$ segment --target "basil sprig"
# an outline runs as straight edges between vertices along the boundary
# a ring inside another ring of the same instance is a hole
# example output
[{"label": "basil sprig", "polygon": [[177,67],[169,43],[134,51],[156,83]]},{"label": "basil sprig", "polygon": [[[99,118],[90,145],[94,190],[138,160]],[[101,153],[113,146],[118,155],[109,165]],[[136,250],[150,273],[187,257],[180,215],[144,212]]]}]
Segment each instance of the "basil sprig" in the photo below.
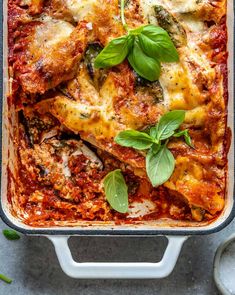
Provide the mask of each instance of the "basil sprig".
[{"label": "basil sprig", "polygon": [[126,184],[125,180],[120,169],[119,169],[112,171],[106,175],[103,182],[106,198],[112,208],[117,211],[121,213],[126,213],[128,210],[128,188]]},{"label": "basil sprig", "polygon": [[182,130],[178,131],[179,127],[183,122],[185,118],[185,111],[181,110],[176,110],[167,113],[163,115],[159,121],[155,126],[150,128],[149,134],[143,132],[132,130],[128,130],[120,132],[115,138],[115,142],[122,146],[134,148],[138,150],[147,150],[146,161],[146,168],[147,174],[151,182],[154,187],[161,185],[167,181],[171,176],[174,170],[175,166],[175,160],[173,155],[167,147],[169,140],[173,137],[177,137],[184,136],[185,141],[189,146],[193,147],[190,136],[189,135],[188,130]]},{"label": "basil sprig", "polygon": [[99,53],[94,62],[95,68],[105,68],[117,65],[123,62],[127,58],[130,64],[137,73],[142,77],[152,82],[157,80],[159,78],[161,70],[161,62],[176,62],[180,59],[178,53],[167,31],[157,26],[149,25],[142,26],[136,29],[129,30],[125,21],[124,14],[124,0],[121,0],[121,17],[124,28],[127,30],[127,35],[114,39]]}]

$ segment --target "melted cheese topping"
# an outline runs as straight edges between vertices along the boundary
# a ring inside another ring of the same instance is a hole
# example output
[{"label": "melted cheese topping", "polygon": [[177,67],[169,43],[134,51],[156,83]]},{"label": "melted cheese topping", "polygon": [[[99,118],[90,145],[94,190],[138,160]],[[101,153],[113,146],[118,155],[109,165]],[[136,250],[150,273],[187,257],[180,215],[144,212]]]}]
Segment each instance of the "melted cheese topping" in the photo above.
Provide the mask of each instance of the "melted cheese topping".
[{"label": "melted cheese topping", "polygon": [[39,26],[37,26],[34,37],[34,42],[32,46],[41,50],[47,49],[57,45],[57,44],[66,40],[70,35],[74,29],[74,27],[69,23],[62,20],[54,20],[48,17],[49,18],[43,18],[43,24]]},{"label": "melted cheese topping", "polygon": [[[87,57],[88,48],[92,45],[97,51],[111,40],[126,33],[120,20],[119,0],[100,1],[96,0],[55,0],[51,6],[46,6],[43,14],[37,18],[40,22],[34,23],[26,54],[32,67],[32,74],[23,68],[21,80],[22,86],[31,82],[31,87],[21,87],[28,94],[43,94],[36,102],[32,100],[32,113],[36,113],[44,125],[45,117],[51,115],[59,131],[78,134],[85,140],[97,147],[98,151],[105,150],[108,154],[108,169],[105,162],[101,162],[89,149],[81,147],[71,154],[66,154],[67,150],[62,153],[59,168],[63,176],[54,188],[64,188],[63,196],[73,202],[73,196],[65,190],[68,186],[63,184],[77,173],[70,161],[70,157],[86,155],[90,163],[106,170],[125,167],[128,176],[128,168],[147,182],[145,168],[145,152],[121,147],[114,142],[114,138],[121,130],[132,129],[145,130],[146,128],[156,124],[163,113],[176,109],[187,110],[183,127],[189,130],[195,149],[191,149],[179,138],[170,141],[169,146],[176,160],[176,168],[171,178],[164,184],[164,188],[155,191],[154,200],[135,201],[129,213],[129,217],[143,216],[152,213],[156,213],[158,198],[161,194],[186,200],[185,205],[192,209],[192,218],[200,222],[203,218],[204,211],[213,215],[222,210],[224,201],[226,166],[225,151],[226,117],[226,102],[224,98],[224,74],[223,69],[226,57],[225,46],[226,38],[223,34],[221,20],[225,14],[225,0],[215,1],[199,0],[131,0],[127,2],[125,13],[128,26],[132,28],[149,23],[165,26],[157,17],[154,6],[159,5],[163,7],[170,36],[176,45],[180,59],[178,63],[162,63],[159,82],[141,84],[127,61],[115,67],[103,70],[94,68],[94,55]],[[42,193],[38,191],[31,194],[31,200],[42,200]],[[42,1],[22,0],[21,5],[31,5]],[[95,208],[92,196],[84,207]],[[182,213],[177,206],[171,206],[172,216],[178,211]],[[124,163],[112,165],[112,156]],[[50,148],[44,155],[45,163],[50,156]],[[35,91],[36,81],[40,87]],[[34,149],[30,149],[30,153],[36,153]],[[41,144],[38,148],[41,156]],[[106,204],[103,197],[101,203]],[[25,160],[30,158],[25,154]],[[174,41],[174,34],[178,37]],[[101,182],[98,189],[102,189]],[[76,194],[77,199],[82,197]],[[41,124],[37,131],[40,132]],[[101,208],[97,205],[97,211]],[[42,162],[40,157],[38,163]],[[106,217],[110,221],[110,216]]]},{"label": "melted cheese topping", "polygon": [[87,19],[93,14],[94,4],[98,4],[99,1],[95,0],[82,0],[84,1],[76,0],[65,0],[66,5],[68,9],[72,15],[75,21],[80,21],[84,19]]},{"label": "melted cheese topping", "polygon": [[151,22],[156,23],[155,13],[153,9],[154,5],[161,5],[171,13],[176,16],[186,31],[188,40],[187,47],[182,48],[179,52],[180,54],[180,63],[163,64],[160,78],[160,82],[164,90],[164,104],[169,109],[192,109],[203,103],[205,99],[200,88],[200,79],[206,81],[207,87],[211,86],[215,78],[215,70],[206,54],[200,47],[201,37],[199,34],[203,33],[206,27],[203,21],[197,18],[194,13],[199,10],[202,4],[202,1],[194,0],[190,1],[186,0],[178,0],[174,1],[166,0],[142,0],[141,2],[143,11],[147,19]]}]

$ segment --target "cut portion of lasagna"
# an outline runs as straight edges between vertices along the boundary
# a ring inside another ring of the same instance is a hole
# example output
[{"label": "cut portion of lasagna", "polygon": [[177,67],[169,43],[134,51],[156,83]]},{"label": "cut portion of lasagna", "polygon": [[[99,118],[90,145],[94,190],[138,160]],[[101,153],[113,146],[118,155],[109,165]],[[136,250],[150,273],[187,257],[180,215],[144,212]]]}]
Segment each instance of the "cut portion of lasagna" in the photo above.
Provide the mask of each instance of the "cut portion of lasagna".
[{"label": "cut portion of lasagna", "polygon": [[[126,34],[120,15],[120,4],[118,0],[105,1],[89,0],[78,1],[56,0],[8,0],[9,54],[9,71],[12,82],[12,92],[9,99],[15,106],[19,122],[19,128],[15,133],[18,166],[16,179],[18,187],[17,199],[12,202],[14,212],[21,215],[24,222],[32,226],[47,226],[66,221],[75,223],[79,220],[91,220],[125,222],[132,220],[154,220],[160,218],[169,218],[187,221],[213,221],[223,210],[226,190],[227,156],[230,132],[227,128],[227,59],[226,0],[196,0],[134,0],[126,1],[125,16],[128,27],[132,29],[149,24],[161,27],[168,33],[179,54],[179,62],[161,63],[161,74],[159,80],[151,82],[139,76],[130,65],[127,59],[117,66],[103,69],[94,68],[94,60],[106,45],[114,39]],[[186,110],[186,117],[182,127],[188,130],[195,148],[188,147],[181,138],[176,138],[167,145],[175,157],[175,169],[170,179],[159,187],[153,187],[147,176],[145,166],[146,152],[118,145],[113,139],[122,131],[130,129],[148,132],[149,128],[157,124],[162,115],[172,110]],[[103,180],[106,175],[116,169],[121,169],[128,188],[129,212],[125,214],[116,213],[108,204],[104,193]],[[134,208],[140,208],[142,203],[143,213],[136,213]]]}]

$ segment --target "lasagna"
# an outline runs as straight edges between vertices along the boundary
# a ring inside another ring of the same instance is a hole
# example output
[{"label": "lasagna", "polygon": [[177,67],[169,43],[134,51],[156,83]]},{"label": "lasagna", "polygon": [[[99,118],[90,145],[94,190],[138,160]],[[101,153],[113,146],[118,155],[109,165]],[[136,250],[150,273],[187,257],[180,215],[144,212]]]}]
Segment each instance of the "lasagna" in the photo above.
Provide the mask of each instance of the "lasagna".
[{"label": "lasagna", "polygon": [[[120,15],[120,0],[8,0],[8,23],[9,91],[8,102],[9,108],[13,109],[18,122],[14,132],[14,142],[17,162],[15,174],[9,169],[9,183],[15,183],[16,194],[8,193],[13,213],[30,226],[41,227],[59,224],[63,222],[91,221],[123,223],[164,218],[199,223],[213,221],[223,211],[226,195],[227,157],[230,135],[227,125],[227,49],[226,0],[129,0],[125,2],[125,16],[127,25],[132,29],[149,24],[163,28],[169,35],[179,54],[179,62],[162,63],[160,78],[152,82],[142,79],[133,69],[127,59],[113,67],[97,69],[94,65],[95,58],[110,41],[126,34]],[[194,148],[190,148],[181,138],[175,138],[167,144],[175,159],[175,169],[170,178],[160,186],[154,188],[146,175],[144,152],[118,145],[114,139],[120,131],[129,129],[144,131],[155,125],[164,114],[174,110],[184,110],[186,114],[182,128],[188,129]],[[128,190],[129,208],[127,213],[120,213],[112,209],[105,196],[103,181],[106,175],[119,168],[124,177]]]}]

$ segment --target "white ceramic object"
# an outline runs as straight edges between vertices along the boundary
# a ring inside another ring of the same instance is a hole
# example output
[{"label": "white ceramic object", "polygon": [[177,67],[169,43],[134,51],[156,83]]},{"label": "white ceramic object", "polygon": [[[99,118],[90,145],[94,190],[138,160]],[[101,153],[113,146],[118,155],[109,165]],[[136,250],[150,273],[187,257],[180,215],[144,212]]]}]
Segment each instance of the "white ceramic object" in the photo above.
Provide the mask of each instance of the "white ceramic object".
[{"label": "white ceramic object", "polygon": [[72,257],[71,252],[68,245],[68,237],[60,236],[54,237],[50,236],[48,237],[54,245],[57,256],[62,269],[69,276],[74,278],[85,279],[151,279],[162,278],[166,277],[171,273],[174,268],[181,250],[183,244],[187,237],[179,236],[175,236],[167,237],[168,243],[164,254],[161,261],[156,263],[114,263],[110,262],[106,263],[85,263],[75,262]]},{"label": "white ceramic object", "polygon": [[235,295],[235,234],[233,234],[221,244],[217,250],[216,253],[214,261],[214,279],[217,286],[220,291],[223,295]]}]

